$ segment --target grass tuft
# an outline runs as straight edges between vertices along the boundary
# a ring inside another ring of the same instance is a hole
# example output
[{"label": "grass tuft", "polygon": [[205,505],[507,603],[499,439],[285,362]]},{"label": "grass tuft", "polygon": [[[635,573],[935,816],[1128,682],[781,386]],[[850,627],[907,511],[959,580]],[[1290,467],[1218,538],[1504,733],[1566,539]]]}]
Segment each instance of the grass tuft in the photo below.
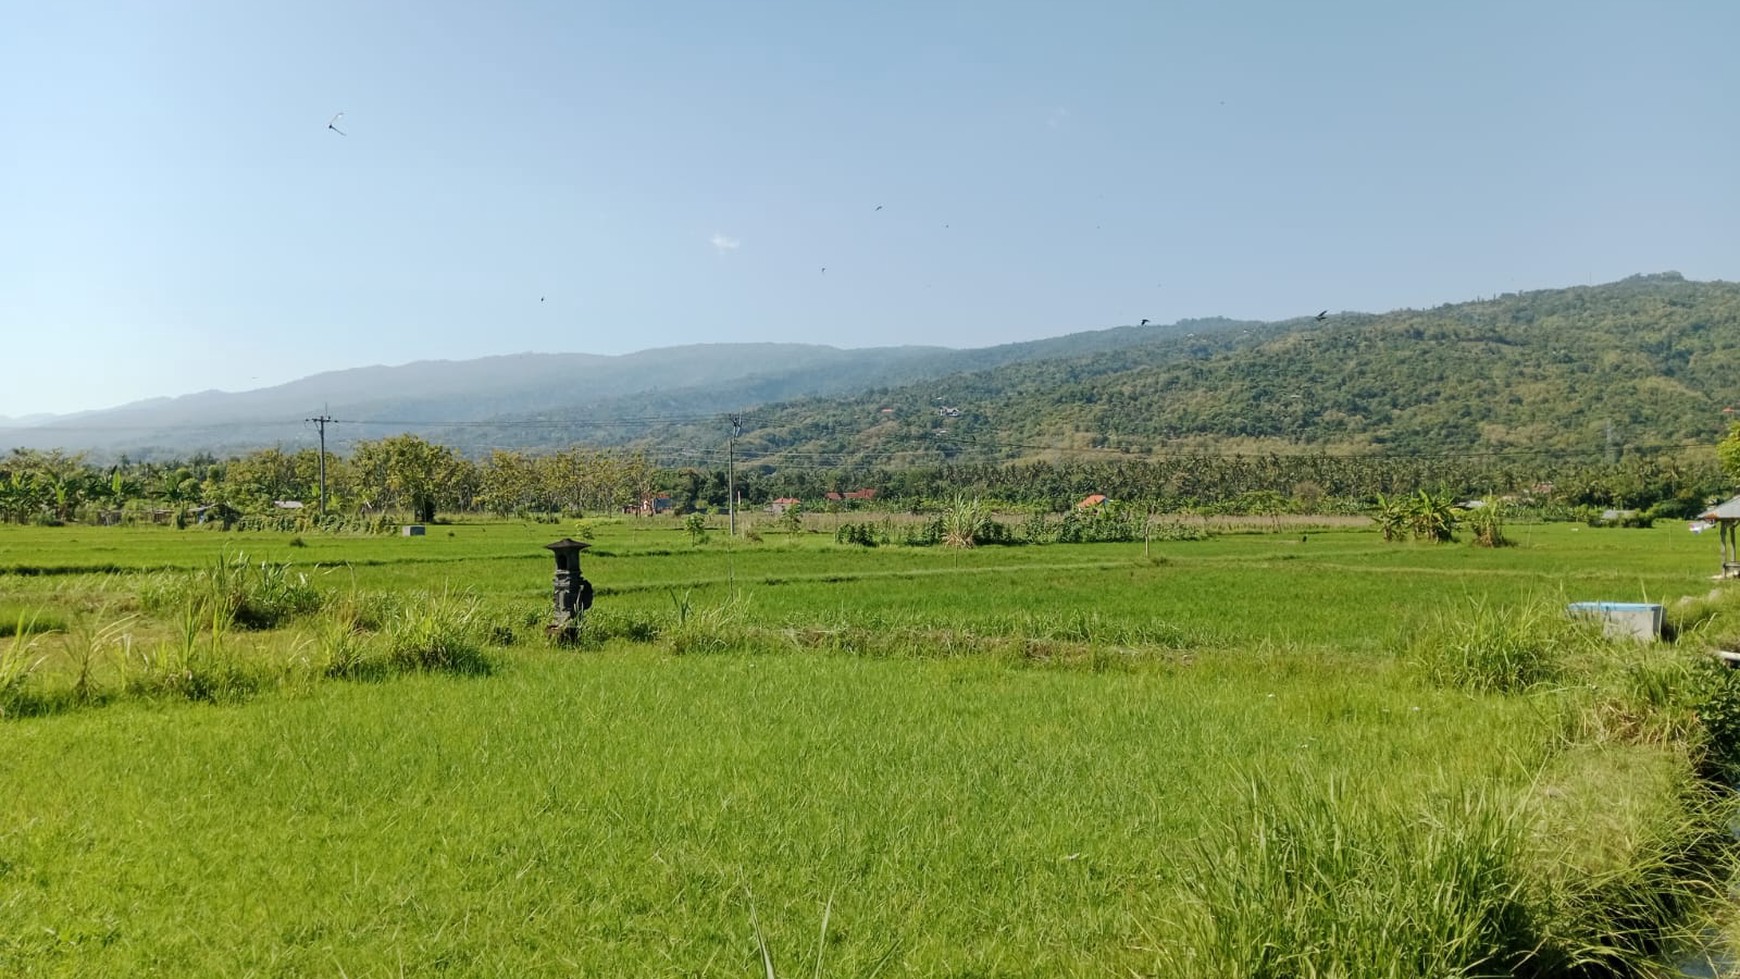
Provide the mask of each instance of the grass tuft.
[{"label": "grass tuft", "polygon": [[400,601],[385,627],[386,661],[393,669],[403,672],[436,672],[466,675],[487,675],[495,671],[495,662],[486,652],[480,635],[482,628],[478,602],[475,598],[445,590],[438,593],[413,594]]},{"label": "grass tuft", "polygon": [[1241,816],[1195,844],[1193,870],[1185,880],[1195,905],[1184,921],[1185,944],[1164,950],[1168,974],[1219,979],[1255,976],[1447,976],[1507,974],[1531,958],[1538,944],[1519,867],[1528,829],[1516,810],[1477,788],[1450,792],[1428,809],[1392,801],[1378,785],[1353,786],[1348,776],[1301,772],[1290,778],[1251,777]]},{"label": "grass tuft", "polygon": [[41,666],[47,657],[36,653],[36,623],[34,615],[20,611],[6,643],[0,646],[0,717],[16,714],[29,703],[25,688],[31,677]]},{"label": "grass tuft", "polygon": [[303,574],[287,563],[250,562],[244,553],[222,556],[206,567],[187,575],[161,574],[151,581],[142,597],[147,608],[159,612],[173,612],[176,606],[191,605],[224,616],[228,622],[241,629],[260,630],[275,628],[293,618],[320,610],[324,600],[321,591]]},{"label": "grass tuft", "polygon": [[1571,657],[1601,648],[1605,644],[1598,625],[1566,616],[1562,602],[1539,599],[1506,605],[1477,595],[1458,605],[1435,612],[1409,642],[1406,654],[1430,683],[1475,692],[1515,693],[1560,679]]}]

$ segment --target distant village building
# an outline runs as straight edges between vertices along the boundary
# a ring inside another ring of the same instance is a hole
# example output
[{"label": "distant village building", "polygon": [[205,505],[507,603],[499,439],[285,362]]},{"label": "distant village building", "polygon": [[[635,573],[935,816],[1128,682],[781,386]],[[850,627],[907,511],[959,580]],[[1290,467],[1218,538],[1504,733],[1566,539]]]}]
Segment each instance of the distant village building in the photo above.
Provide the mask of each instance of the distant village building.
[{"label": "distant village building", "polygon": [[789,497],[784,497],[773,500],[767,507],[767,512],[775,516],[783,514],[790,509],[801,505],[801,500]]},{"label": "distant village building", "polygon": [[844,493],[830,492],[825,495],[826,500],[832,502],[873,501],[877,495],[877,490],[872,488],[865,488]]}]

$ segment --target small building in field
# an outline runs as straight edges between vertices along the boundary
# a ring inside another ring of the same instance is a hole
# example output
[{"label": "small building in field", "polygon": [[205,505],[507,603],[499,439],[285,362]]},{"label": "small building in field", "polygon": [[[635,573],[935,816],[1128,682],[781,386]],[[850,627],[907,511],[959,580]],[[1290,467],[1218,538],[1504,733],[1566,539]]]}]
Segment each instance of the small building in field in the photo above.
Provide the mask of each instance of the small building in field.
[{"label": "small building in field", "polygon": [[1721,558],[1721,577],[1740,577],[1740,544],[1737,540],[1737,533],[1740,529],[1740,496],[1736,496],[1700,514],[1698,520],[1712,522],[1718,527]]},{"label": "small building in field", "polygon": [[877,490],[869,488],[852,491],[848,491],[844,493],[830,492],[826,494],[825,499],[830,502],[873,501],[877,495]]},{"label": "small building in field", "polygon": [[800,499],[788,497],[772,500],[767,507],[767,513],[777,516],[794,507],[802,505]]}]

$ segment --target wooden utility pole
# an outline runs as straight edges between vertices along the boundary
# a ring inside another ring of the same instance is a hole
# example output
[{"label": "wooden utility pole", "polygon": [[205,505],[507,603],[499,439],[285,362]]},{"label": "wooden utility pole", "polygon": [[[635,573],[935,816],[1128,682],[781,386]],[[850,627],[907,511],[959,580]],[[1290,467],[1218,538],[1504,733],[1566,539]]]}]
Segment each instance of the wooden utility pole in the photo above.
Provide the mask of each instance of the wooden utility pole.
[{"label": "wooden utility pole", "polygon": [[728,441],[728,508],[729,536],[735,538],[735,520],[736,498],[734,483],[734,451],[735,439],[741,435],[741,417],[733,414],[730,418],[731,428],[731,435]]},{"label": "wooden utility pole", "polygon": [[306,420],[317,425],[320,445],[319,456],[319,512],[322,517],[326,516],[327,487],[325,426],[337,420],[327,415],[323,414]]}]

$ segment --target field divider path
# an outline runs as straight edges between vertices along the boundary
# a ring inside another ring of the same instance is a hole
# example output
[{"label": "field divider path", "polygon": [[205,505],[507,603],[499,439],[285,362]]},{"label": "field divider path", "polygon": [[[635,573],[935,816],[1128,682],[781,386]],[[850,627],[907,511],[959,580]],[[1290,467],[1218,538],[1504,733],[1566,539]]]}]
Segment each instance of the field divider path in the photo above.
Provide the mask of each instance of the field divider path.
[{"label": "field divider path", "polygon": [[[772,586],[800,583],[841,583],[871,580],[919,579],[931,577],[999,574],[1032,571],[1055,571],[1112,570],[1143,565],[1141,560],[1103,561],[1048,564],[1018,564],[985,566],[966,568],[927,568],[884,571],[840,572],[817,572],[786,574],[757,574],[736,576],[737,583],[755,583]],[[643,582],[597,586],[598,595],[616,595],[683,587],[696,587],[731,584],[733,579],[727,575],[671,581]]]}]

